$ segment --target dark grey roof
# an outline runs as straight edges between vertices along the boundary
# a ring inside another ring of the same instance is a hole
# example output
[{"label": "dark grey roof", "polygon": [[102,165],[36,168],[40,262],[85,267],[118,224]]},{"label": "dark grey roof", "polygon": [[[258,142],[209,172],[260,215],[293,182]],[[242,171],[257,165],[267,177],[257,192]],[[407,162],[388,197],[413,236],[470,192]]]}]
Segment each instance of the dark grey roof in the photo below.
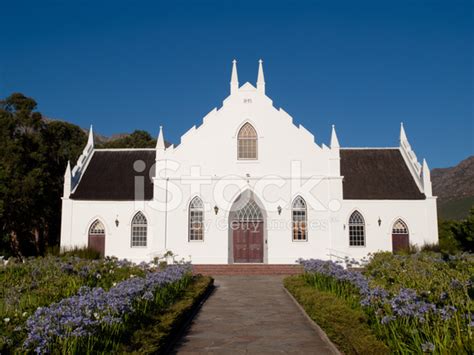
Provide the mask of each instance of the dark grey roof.
[{"label": "dark grey roof", "polygon": [[343,183],[343,199],[362,199],[401,200],[412,200],[425,199],[425,195],[421,193],[408,168],[398,148],[391,149],[341,149],[340,153],[341,163],[341,174],[344,178]]},{"label": "dark grey roof", "polygon": [[[343,199],[349,199],[411,200],[424,199],[424,194],[420,192],[398,148],[393,149],[341,149],[340,153],[341,161],[341,174],[344,178],[343,183]],[[150,168],[154,166],[156,150],[137,150],[96,150],[84,173],[77,189],[69,198],[79,200],[109,200],[113,201],[136,200],[135,191],[135,177],[143,176],[145,181],[144,192],[144,200],[151,200],[153,196],[153,183],[150,177],[154,177],[154,168],[150,176]],[[145,170],[139,173],[134,170],[134,163],[139,160],[145,161]]]},{"label": "dark grey roof", "polygon": [[[150,168],[154,166],[155,162],[156,150],[135,150],[96,150],[93,155],[79,183],[79,186],[69,198],[79,200],[142,200],[151,200],[153,197],[153,182],[151,178],[154,177],[154,168],[150,176]],[[144,176],[144,196],[136,198],[135,193],[135,178],[138,176]],[[139,160],[145,162],[145,170],[142,172],[136,172],[134,168],[134,163]]]}]

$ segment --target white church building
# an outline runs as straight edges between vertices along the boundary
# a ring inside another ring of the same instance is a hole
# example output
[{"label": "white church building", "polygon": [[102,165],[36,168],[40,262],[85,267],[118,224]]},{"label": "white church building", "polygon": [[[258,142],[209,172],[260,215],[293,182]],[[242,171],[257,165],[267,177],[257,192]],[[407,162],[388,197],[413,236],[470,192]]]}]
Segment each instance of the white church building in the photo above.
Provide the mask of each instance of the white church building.
[{"label": "white church building", "polygon": [[221,106],[210,111],[199,126],[194,126],[183,135],[178,145],[166,144],[161,126],[155,149],[95,149],[92,128],[86,146],[72,171],[69,165],[66,169],[62,205],[61,248],[89,246],[106,255],[137,261],[147,261],[171,251],[178,258],[197,264],[263,263],[274,264],[291,264],[300,258],[341,259],[347,257],[359,259],[374,251],[398,251],[412,245],[438,242],[436,199],[432,194],[430,172],[425,159],[420,165],[401,125],[399,146],[387,148],[341,148],[333,125],[329,146],[316,141],[313,135],[301,125],[295,125],[291,116],[281,108],[277,109],[266,94],[262,60],[259,64],[256,87],[249,83],[239,86],[236,64],[234,60],[231,74],[230,93]]}]

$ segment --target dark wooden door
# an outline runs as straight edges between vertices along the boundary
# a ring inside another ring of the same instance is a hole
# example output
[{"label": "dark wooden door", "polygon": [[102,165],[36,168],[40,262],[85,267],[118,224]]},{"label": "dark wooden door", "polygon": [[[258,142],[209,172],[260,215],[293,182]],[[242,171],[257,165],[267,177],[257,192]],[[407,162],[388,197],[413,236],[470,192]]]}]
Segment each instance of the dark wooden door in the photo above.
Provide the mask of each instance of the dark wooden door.
[{"label": "dark wooden door", "polygon": [[90,249],[98,251],[103,258],[105,251],[105,235],[103,234],[90,234],[89,237],[88,242],[88,246]]},{"label": "dark wooden door", "polygon": [[399,234],[393,233],[392,236],[392,249],[394,253],[406,250],[410,249],[409,248],[409,236],[407,233]]},{"label": "dark wooden door", "polygon": [[233,243],[234,263],[263,263],[263,222],[241,222],[238,227],[238,228],[233,231]]}]

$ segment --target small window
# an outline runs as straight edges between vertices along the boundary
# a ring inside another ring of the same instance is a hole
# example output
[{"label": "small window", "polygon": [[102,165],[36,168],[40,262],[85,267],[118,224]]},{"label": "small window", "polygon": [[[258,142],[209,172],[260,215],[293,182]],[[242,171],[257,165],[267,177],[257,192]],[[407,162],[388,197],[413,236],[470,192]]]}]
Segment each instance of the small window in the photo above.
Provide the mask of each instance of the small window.
[{"label": "small window", "polygon": [[243,160],[248,160],[257,159],[257,135],[256,131],[253,126],[249,123],[245,123],[240,130],[238,134],[238,159]]},{"label": "small window", "polygon": [[349,222],[349,246],[365,246],[365,223],[363,217],[359,211],[354,211],[350,217]]},{"label": "small window", "polygon": [[142,212],[138,212],[133,218],[131,226],[131,247],[147,247],[147,220]]},{"label": "small window", "polygon": [[297,196],[294,200],[292,206],[292,215],[293,237],[293,241],[307,241],[307,212],[305,200],[301,196]]},{"label": "small window", "polygon": [[96,219],[92,224],[89,230],[89,235],[104,235],[105,233],[105,229],[103,224],[100,220]]},{"label": "small window", "polygon": [[189,241],[203,241],[204,233],[204,206],[202,200],[198,197],[194,197],[191,202],[189,206]]},{"label": "small window", "polygon": [[404,221],[400,219],[399,219],[394,223],[393,227],[392,232],[394,234],[408,234],[408,228]]}]

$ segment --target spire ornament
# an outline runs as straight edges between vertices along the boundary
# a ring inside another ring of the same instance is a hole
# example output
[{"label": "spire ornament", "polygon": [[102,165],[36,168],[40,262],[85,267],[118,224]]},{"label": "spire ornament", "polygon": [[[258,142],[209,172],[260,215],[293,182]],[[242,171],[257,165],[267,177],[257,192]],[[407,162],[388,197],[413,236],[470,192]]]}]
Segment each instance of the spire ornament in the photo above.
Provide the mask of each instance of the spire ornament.
[{"label": "spire ornament", "polygon": [[263,60],[261,59],[259,59],[259,64],[257,82],[257,91],[261,93],[265,94],[265,84],[263,68]]}]

